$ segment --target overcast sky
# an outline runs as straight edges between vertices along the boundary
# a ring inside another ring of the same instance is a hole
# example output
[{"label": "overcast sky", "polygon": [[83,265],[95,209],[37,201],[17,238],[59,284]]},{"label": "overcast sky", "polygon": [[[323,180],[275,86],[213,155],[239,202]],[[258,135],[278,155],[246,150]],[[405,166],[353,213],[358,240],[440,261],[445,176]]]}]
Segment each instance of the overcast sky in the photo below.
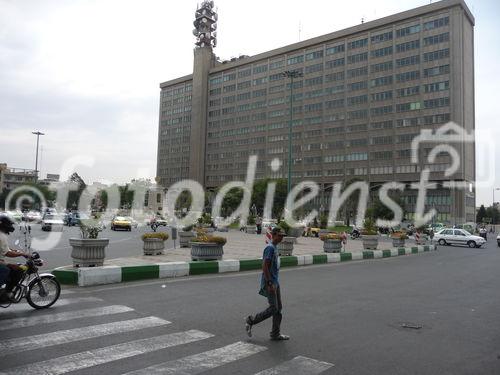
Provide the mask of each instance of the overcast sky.
[{"label": "overcast sky", "polygon": [[[134,0],[0,0],[0,161],[13,167],[34,169],[36,137],[30,133],[37,130],[47,133],[41,139],[41,171],[44,178],[46,173],[59,173],[64,161],[75,155],[88,155],[96,160],[93,167],[78,166],[76,170],[88,184],[95,181],[123,183],[137,177],[154,178],[156,169],[159,83],[192,73],[194,39],[192,28],[197,1]],[[368,21],[423,5],[429,1],[403,0],[300,1],[296,0],[252,1],[216,0],[219,15],[217,56],[226,59],[242,54],[253,55],[299,41],[304,40],[359,24],[362,18]],[[496,112],[498,105],[498,66],[500,59],[500,28],[498,24],[500,6],[498,0],[468,0],[468,4],[476,19],[475,37],[476,49],[476,125],[478,136],[498,139]],[[478,203],[492,204],[492,186],[479,189]],[[489,159],[500,160],[500,151]],[[493,186],[500,186],[499,178]]]}]

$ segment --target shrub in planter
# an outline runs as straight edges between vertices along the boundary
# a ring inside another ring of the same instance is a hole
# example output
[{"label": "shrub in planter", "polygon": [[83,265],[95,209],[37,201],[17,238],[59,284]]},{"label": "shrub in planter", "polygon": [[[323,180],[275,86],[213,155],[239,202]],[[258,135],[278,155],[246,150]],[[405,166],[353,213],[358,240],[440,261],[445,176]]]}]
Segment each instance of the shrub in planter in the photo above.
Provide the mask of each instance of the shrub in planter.
[{"label": "shrub in planter", "polygon": [[320,237],[321,241],[323,241],[323,248],[324,252],[329,253],[337,253],[341,252],[342,248],[342,237],[340,234],[336,233],[328,233],[330,234],[325,234],[321,236]]},{"label": "shrub in planter", "polygon": [[102,230],[102,226],[97,220],[82,220],[80,224],[81,238],[70,238],[69,242],[72,247],[71,257],[72,257],[74,267],[89,267],[102,266],[105,258],[105,248],[109,243],[109,239],[98,239],[98,235]]},{"label": "shrub in planter", "polygon": [[393,247],[404,247],[405,245],[405,241],[408,237],[405,231],[397,231],[393,233],[392,232],[391,236]]},{"label": "shrub in planter", "polygon": [[191,256],[192,260],[222,260],[223,254],[223,247],[227,241],[225,237],[219,236],[210,235],[206,233],[203,229],[198,229],[196,238],[191,242]]},{"label": "shrub in planter", "polygon": [[378,233],[374,222],[372,218],[367,218],[364,222],[364,227],[361,232],[362,236],[363,246],[365,250],[376,250],[378,246]]},{"label": "shrub in planter", "polygon": [[146,233],[141,236],[143,243],[143,249],[144,255],[160,255],[164,254],[164,243],[169,237],[168,233],[162,232],[155,232],[151,233]]}]

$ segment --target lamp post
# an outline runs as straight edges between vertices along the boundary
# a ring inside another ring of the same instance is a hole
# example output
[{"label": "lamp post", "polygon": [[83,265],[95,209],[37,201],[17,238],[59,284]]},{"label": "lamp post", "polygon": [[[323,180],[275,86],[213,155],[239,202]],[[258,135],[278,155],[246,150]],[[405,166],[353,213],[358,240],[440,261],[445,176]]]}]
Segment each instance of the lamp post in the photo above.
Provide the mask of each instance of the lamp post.
[{"label": "lamp post", "polygon": [[31,133],[37,136],[36,150],[36,154],[35,173],[35,182],[37,182],[38,178],[38,156],[39,142],[39,138],[41,135],[45,135],[45,134],[39,131],[36,131]]},{"label": "lamp post", "polygon": [[496,187],[498,188],[493,188],[492,193],[493,193],[493,197],[492,206],[493,208],[495,201],[495,190],[500,190],[500,188]]},{"label": "lamp post", "polygon": [[287,190],[288,194],[291,190],[291,168],[292,160],[291,162],[292,156],[292,136],[293,114],[293,86],[294,78],[298,78],[304,75],[300,72],[295,70],[293,71],[286,71],[282,73],[285,78],[290,78],[290,120],[289,124],[288,145],[288,173]]}]

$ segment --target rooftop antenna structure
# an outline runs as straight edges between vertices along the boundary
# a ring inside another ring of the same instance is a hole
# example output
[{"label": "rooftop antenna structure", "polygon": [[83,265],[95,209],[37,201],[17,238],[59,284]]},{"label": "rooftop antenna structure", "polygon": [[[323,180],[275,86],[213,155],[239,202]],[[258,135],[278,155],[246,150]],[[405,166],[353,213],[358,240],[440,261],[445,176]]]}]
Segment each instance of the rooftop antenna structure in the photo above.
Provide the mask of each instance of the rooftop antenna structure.
[{"label": "rooftop antenna structure", "polygon": [[195,44],[198,48],[207,47],[216,47],[217,41],[217,23],[218,17],[217,13],[214,9],[214,2],[210,0],[204,0],[197,8],[195,15],[193,34],[196,38]]},{"label": "rooftop antenna structure", "polygon": [[299,36],[299,43],[301,40],[301,23],[299,20],[299,26],[298,30]]}]

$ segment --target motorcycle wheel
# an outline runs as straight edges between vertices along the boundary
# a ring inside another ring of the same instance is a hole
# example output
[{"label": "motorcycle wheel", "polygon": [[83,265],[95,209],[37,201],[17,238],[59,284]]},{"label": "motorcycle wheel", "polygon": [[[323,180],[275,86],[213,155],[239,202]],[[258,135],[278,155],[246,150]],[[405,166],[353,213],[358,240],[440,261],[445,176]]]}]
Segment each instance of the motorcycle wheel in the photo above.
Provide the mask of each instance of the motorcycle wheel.
[{"label": "motorcycle wheel", "polygon": [[47,308],[53,305],[58,299],[60,295],[61,289],[59,282],[53,277],[49,276],[43,276],[39,279],[35,279],[30,282],[27,293],[26,298],[30,306],[36,309],[42,309]]}]

